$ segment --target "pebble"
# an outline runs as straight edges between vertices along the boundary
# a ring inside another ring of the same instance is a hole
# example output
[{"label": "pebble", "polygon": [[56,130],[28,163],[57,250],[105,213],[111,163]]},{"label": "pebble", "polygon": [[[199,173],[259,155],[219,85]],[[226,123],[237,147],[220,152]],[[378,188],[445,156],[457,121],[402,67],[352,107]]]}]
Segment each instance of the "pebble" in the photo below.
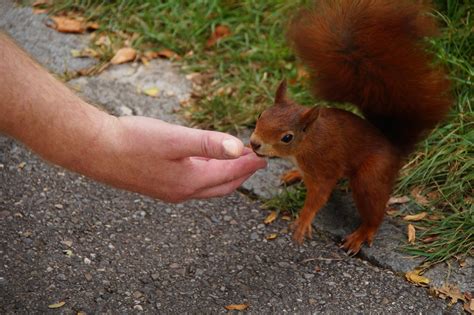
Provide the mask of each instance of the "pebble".
[{"label": "pebble", "polygon": [[308,280],[313,278],[315,275],[310,273],[305,273],[304,276],[304,278]]},{"label": "pebble", "polygon": [[223,217],[224,221],[228,222],[228,221],[232,220],[232,217],[228,215],[226,215]]},{"label": "pebble", "polygon": [[143,307],[140,305],[136,305],[132,308],[139,311],[143,311]]},{"label": "pebble", "polygon": [[159,274],[158,273],[155,273],[151,274],[152,281],[153,280],[155,281],[159,279]]},{"label": "pebble", "polygon": [[91,264],[91,260],[90,259],[86,257],[85,259],[84,257],[84,262],[86,265],[90,265]]},{"label": "pebble", "polygon": [[254,233],[251,233],[250,238],[251,240],[255,240],[259,239],[259,237],[257,233],[256,232],[252,232]]},{"label": "pebble", "polygon": [[67,279],[66,275],[65,275],[61,273],[62,274],[58,274],[57,277],[58,280],[63,281],[67,280]]},{"label": "pebble", "polygon": [[143,295],[143,293],[139,291],[134,291],[136,292],[132,292],[134,293],[132,294],[135,299],[138,299],[142,297]]},{"label": "pebble", "polygon": [[84,276],[85,277],[87,281],[91,281],[93,277],[92,276],[90,273],[85,273]]}]

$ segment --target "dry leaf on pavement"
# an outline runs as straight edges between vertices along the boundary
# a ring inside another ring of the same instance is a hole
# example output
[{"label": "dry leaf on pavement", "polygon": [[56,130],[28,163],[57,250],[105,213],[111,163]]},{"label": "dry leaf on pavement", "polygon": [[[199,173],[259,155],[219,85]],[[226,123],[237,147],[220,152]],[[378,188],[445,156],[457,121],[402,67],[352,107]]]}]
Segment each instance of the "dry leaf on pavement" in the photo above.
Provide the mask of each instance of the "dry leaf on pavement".
[{"label": "dry leaf on pavement", "polygon": [[48,305],[48,308],[52,309],[56,309],[61,307],[65,305],[65,302],[63,301],[60,302]]},{"label": "dry leaf on pavement", "polygon": [[32,10],[33,14],[37,15],[40,14],[44,14],[48,13],[48,9],[41,9],[35,8]]},{"label": "dry leaf on pavement", "polygon": [[144,94],[145,94],[152,97],[157,97],[159,94],[159,89],[155,87],[150,87],[152,88],[147,88],[143,90]]},{"label": "dry leaf on pavement", "polygon": [[272,211],[264,220],[265,225],[266,224],[269,224],[276,220],[278,216],[278,213],[276,211]]},{"label": "dry leaf on pavement", "polygon": [[118,50],[110,62],[115,65],[124,63],[129,62],[135,60],[137,53],[135,49],[129,47],[125,47]]},{"label": "dry leaf on pavement", "polygon": [[470,314],[474,314],[474,298],[469,293],[465,293],[465,297],[466,301],[464,304],[464,310]]},{"label": "dry leaf on pavement", "polygon": [[221,25],[220,25],[216,27],[214,31],[209,38],[206,43],[206,47],[209,48],[213,46],[221,39],[227,37],[231,34],[230,30],[227,26]]},{"label": "dry leaf on pavement", "polygon": [[434,293],[439,297],[443,299],[451,298],[450,299],[450,305],[454,305],[455,304],[460,300],[466,303],[466,299],[464,295],[461,291],[456,285],[452,284],[444,284],[442,287],[438,288],[433,288]]},{"label": "dry leaf on pavement", "polygon": [[420,275],[421,271],[422,270],[415,270],[417,269],[410,271],[405,274],[406,279],[410,282],[417,285],[424,286],[428,285],[430,281],[429,279]]},{"label": "dry leaf on pavement", "polygon": [[426,212],[422,212],[417,214],[411,215],[406,215],[404,218],[403,216],[403,220],[408,221],[419,221],[427,217],[428,213]]},{"label": "dry leaf on pavement", "polygon": [[268,240],[273,240],[277,238],[278,234],[276,233],[272,233],[266,236],[267,241]]},{"label": "dry leaf on pavement", "polygon": [[248,304],[233,304],[225,306],[226,309],[229,310],[235,310],[240,311],[244,310],[248,308]]},{"label": "dry leaf on pavement", "polygon": [[412,224],[408,224],[407,229],[407,233],[408,241],[411,245],[412,244],[415,242],[416,236],[416,232],[415,228]]},{"label": "dry leaf on pavement", "polygon": [[400,197],[390,197],[389,202],[388,200],[387,205],[398,204],[402,204],[406,203],[410,201],[410,198],[407,196],[402,196]]},{"label": "dry leaf on pavement", "polygon": [[59,32],[70,33],[82,33],[86,30],[86,26],[83,21],[66,17],[61,17],[57,16],[55,17],[51,17],[51,19],[54,23],[51,27]]}]

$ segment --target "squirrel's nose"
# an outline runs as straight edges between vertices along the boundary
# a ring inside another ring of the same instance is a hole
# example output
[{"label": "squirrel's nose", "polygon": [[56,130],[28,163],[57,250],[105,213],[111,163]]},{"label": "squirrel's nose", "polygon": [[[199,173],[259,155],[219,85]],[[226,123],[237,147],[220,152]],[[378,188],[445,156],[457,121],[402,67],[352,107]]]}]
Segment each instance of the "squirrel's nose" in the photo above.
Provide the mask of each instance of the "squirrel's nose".
[{"label": "squirrel's nose", "polygon": [[251,146],[254,151],[258,150],[261,146],[261,144],[251,141],[250,140],[250,144]]}]

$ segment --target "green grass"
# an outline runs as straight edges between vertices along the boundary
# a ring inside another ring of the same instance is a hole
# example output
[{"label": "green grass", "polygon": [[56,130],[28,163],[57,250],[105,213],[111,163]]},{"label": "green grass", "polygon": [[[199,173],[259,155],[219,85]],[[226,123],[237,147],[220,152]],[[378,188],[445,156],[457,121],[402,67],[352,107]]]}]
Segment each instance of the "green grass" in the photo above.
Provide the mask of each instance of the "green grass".
[{"label": "green grass", "polygon": [[[185,114],[195,126],[226,131],[233,131],[254,125],[257,114],[272,103],[273,93],[278,81],[285,77],[292,79],[297,78],[297,68],[294,56],[288,48],[284,36],[285,23],[291,11],[310,0],[289,1],[279,0],[216,0],[176,1],[140,0],[132,1],[56,0],[54,6],[55,11],[78,11],[88,19],[98,21],[101,26],[100,32],[109,33],[116,46],[120,46],[126,38],[133,37],[132,46],[140,50],[170,48],[185,58],[181,61],[186,71],[205,73],[207,78],[194,103]],[[469,251],[465,251],[466,247],[454,246],[456,254],[465,254],[472,250],[474,241],[472,233],[473,199],[474,160],[473,156],[474,124],[472,105],[474,97],[474,24],[472,15],[474,6],[467,1],[440,0],[435,1],[440,12],[435,12],[443,26],[440,38],[430,40],[431,46],[439,61],[448,67],[457,101],[448,119],[423,142],[402,171],[396,194],[407,196],[414,187],[421,187],[431,198],[430,211],[444,212],[445,219],[428,224],[429,232],[443,226],[443,233],[448,240],[467,239]],[[305,196],[304,188],[300,186],[268,202],[270,206],[287,210],[300,208]],[[429,262],[436,263],[451,255],[444,255],[441,247],[419,243],[410,252],[426,257]],[[214,47],[206,48],[205,43],[217,25],[226,25],[231,31],[231,36],[224,38]],[[311,105],[314,101],[307,87],[301,82],[291,87],[292,97],[300,103]],[[113,55],[113,51],[104,51],[102,57],[105,61]]]}]

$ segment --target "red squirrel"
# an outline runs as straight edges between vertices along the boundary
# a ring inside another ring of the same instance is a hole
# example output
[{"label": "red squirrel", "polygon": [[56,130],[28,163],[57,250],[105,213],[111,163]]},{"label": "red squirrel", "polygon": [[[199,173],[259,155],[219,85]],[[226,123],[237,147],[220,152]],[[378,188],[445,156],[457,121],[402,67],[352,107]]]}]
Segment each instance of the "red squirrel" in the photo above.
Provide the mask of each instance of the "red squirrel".
[{"label": "red squirrel", "polygon": [[[296,165],[308,190],[304,206],[293,226],[293,239],[299,243],[312,234],[311,224],[317,212],[327,201],[338,180],[345,177],[349,179],[352,195],[361,218],[361,225],[343,240],[342,247],[350,253],[357,253],[364,242],[371,246],[374,236],[383,219],[386,206],[404,159],[411,153],[417,143],[445,117],[453,102],[450,93],[450,83],[443,68],[434,66],[432,55],[428,51],[423,38],[437,34],[436,22],[429,12],[430,8],[419,1],[399,0],[324,0],[316,2],[312,8],[302,9],[289,23],[287,36],[299,59],[306,65],[311,76],[314,93],[323,100],[352,103],[359,108],[365,119],[347,111],[319,106],[308,108],[297,104],[286,96],[286,80],[277,89],[274,105],[263,112],[257,120],[255,129],[250,139],[253,150],[260,156],[276,156],[291,159]],[[297,174],[293,172],[287,179],[292,179]]]}]

